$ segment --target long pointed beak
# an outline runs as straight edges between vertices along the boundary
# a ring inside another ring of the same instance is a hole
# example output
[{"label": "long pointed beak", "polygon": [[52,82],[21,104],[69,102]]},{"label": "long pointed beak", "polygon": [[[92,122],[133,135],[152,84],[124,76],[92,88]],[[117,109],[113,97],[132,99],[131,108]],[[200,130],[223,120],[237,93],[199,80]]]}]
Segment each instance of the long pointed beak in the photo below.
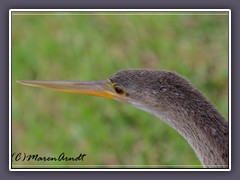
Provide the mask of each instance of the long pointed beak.
[{"label": "long pointed beak", "polygon": [[69,81],[58,81],[32,80],[25,80],[23,81],[17,81],[18,83],[31,86],[40,87],[51,89],[59,91],[74,93],[81,94],[86,94],[90,95],[116,99],[122,101],[124,101],[124,97],[119,96],[114,90],[112,86],[112,84],[110,80],[96,81],[89,82]]}]

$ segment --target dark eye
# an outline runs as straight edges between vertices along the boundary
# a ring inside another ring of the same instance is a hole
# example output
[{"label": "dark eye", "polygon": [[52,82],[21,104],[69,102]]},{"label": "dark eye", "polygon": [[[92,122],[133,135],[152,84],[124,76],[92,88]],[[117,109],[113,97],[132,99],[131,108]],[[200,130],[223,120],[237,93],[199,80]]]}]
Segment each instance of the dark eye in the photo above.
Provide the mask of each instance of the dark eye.
[{"label": "dark eye", "polygon": [[121,95],[125,94],[125,92],[123,88],[119,85],[116,84],[113,86],[116,92],[116,93]]}]

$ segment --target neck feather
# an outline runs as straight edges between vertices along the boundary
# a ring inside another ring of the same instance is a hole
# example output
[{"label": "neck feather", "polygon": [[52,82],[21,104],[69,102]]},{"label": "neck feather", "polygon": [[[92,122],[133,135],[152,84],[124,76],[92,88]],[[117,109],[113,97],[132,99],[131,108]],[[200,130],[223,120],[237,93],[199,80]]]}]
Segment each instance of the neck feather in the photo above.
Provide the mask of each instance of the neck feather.
[{"label": "neck feather", "polygon": [[228,168],[228,123],[224,119],[218,112],[208,101],[205,105],[206,110],[202,111],[201,106],[193,111],[189,109],[181,107],[181,110],[177,107],[173,110],[159,113],[159,109],[151,112],[175,129],[184,137],[194,150],[204,167],[213,168]]}]

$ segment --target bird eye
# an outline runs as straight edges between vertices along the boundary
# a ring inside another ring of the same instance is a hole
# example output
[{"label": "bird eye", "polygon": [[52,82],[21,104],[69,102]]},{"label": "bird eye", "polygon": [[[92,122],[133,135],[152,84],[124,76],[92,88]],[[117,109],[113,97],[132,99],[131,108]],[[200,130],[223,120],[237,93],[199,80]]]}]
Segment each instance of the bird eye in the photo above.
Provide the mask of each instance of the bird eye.
[{"label": "bird eye", "polygon": [[115,83],[113,87],[117,94],[124,95],[125,93],[124,89],[119,85],[116,84]]}]

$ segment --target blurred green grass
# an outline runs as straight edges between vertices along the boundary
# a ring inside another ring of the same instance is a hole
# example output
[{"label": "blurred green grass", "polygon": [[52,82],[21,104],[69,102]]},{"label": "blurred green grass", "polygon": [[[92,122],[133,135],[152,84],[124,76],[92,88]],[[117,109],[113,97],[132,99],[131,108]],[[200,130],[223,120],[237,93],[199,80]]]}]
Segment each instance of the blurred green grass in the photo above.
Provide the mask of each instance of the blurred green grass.
[{"label": "blurred green grass", "polygon": [[178,165],[182,167],[195,167],[200,164],[192,149],[180,135],[164,123],[152,115],[125,104],[121,104],[112,100],[95,97],[58,92],[18,85],[15,80],[32,80],[37,79],[48,80],[95,80],[106,79],[112,74],[120,70],[130,68],[148,68],[163,69],[175,71],[189,79],[196,87],[202,91],[224,116],[228,120],[228,15],[163,15],[91,15],[87,15],[12,15],[12,148],[13,152],[24,152],[28,154],[38,154],[44,156],[57,156],[63,152],[70,156],[78,156],[80,152],[88,154],[83,162],[13,162],[13,165],[39,165],[69,167],[68,165],[92,165],[91,167],[119,165],[121,168],[125,165],[141,165],[145,167],[152,165],[159,167],[174,167]]}]

